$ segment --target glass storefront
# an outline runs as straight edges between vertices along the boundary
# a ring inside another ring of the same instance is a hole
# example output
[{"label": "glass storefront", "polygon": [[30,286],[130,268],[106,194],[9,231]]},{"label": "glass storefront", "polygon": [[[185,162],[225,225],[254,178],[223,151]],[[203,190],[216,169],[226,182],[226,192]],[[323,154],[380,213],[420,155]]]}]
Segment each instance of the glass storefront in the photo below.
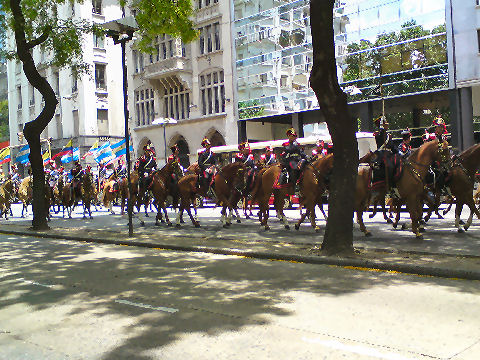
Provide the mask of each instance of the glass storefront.
[{"label": "glass storefront", "polygon": [[[349,94],[349,103],[379,98],[382,94],[385,98],[433,91],[448,88],[447,47],[445,24],[445,4],[441,0],[338,0],[334,10],[334,26],[338,76],[341,87]],[[318,108],[317,100],[308,83],[312,62],[312,44],[308,0],[235,0],[235,38],[238,102],[240,120],[288,113]]]}]

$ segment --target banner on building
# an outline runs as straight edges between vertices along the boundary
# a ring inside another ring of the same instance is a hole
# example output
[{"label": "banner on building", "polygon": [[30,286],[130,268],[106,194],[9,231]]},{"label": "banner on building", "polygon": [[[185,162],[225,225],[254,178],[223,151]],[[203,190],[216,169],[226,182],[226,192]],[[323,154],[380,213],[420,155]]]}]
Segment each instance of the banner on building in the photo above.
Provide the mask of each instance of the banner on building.
[{"label": "banner on building", "polygon": [[29,162],[29,158],[30,150],[28,143],[21,148],[20,149],[16,157],[16,159],[15,161],[22,164],[25,164]]}]

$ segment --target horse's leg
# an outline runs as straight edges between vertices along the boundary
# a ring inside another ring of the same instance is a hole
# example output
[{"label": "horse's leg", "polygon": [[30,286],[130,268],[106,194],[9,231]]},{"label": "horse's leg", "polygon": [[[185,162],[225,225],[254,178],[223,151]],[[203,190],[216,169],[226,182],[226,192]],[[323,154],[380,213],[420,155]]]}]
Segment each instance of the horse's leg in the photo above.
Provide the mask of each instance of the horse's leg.
[{"label": "horse's leg", "polygon": [[421,216],[421,211],[419,214],[419,205],[418,203],[422,204],[422,201],[419,201],[418,196],[409,196],[406,201],[408,210],[409,210],[412,223],[412,231],[415,235],[417,239],[423,239],[422,235],[419,231],[419,219]]},{"label": "horse's leg", "polygon": [[439,209],[441,201],[441,195],[439,192],[435,197],[435,214],[437,215],[438,219],[444,219],[444,217],[443,216],[439,214]]},{"label": "horse's leg", "polygon": [[296,224],[294,226],[295,229],[298,230],[299,230],[301,224],[302,224],[306,217],[310,215],[310,213],[308,209],[307,209],[305,213],[300,212],[300,217]]},{"label": "horse's leg", "polygon": [[475,214],[480,220],[480,213],[476,207],[475,208],[475,204],[473,198],[469,198],[466,202],[466,205],[469,207],[470,211],[470,215],[464,227],[465,230],[469,230],[467,229],[471,226],[473,219],[473,215]]},{"label": "horse's leg", "polygon": [[393,223],[393,222],[387,215],[386,205],[385,196],[383,196],[382,200],[382,210],[383,216],[388,225]]},{"label": "horse's leg", "polygon": [[[371,218],[375,217],[375,216],[377,213],[377,207],[378,201],[376,196],[373,202],[373,209],[371,214],[369,214],[369,218],[371,219]],[[362,220],[363,222],[363,219]]]},{"label": "horse's leg", "polygon": [[450,211],[452,206],[454,202],[454,197],[451,197],[450,195],[449,200],[449,204],[447,208],[443,211],[443,215],[445,215]]},{"label": "horse's leg", "polygon": [[464,230],[460,225],[460,217],[463,207],[463,202],[457,199],[457,201],[455,211],[455,227],[456,227],[458,232],[463,234]]},{"label": "horse's leg", "polygon": [[283,211],[284,200],[286,196],[289,196],[286,194],[282,194],[281,192],[277,192],[274,203],[275,203],[275,207],[277,214],[277,216],[283,224],[285,229],[289,230],[290,228],[288,221]]},{"label": "horse's leg", "polygon": [[360,229],[365,235],[366,236],[371,236],[371,232],[367,230],[365,225],[363,221],[363,209],[362,211],[361,209],[356,211],[357,222],[359,225]]}]

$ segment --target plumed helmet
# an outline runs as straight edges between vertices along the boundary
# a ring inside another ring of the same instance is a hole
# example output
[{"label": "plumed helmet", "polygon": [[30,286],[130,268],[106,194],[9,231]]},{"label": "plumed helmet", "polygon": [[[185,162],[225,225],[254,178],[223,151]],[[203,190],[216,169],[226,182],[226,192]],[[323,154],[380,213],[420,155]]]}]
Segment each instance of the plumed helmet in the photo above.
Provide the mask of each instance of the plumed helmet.
[{"label": "plumed helmet", "polygon": [[402,138],[405,139],[409,137],[411,137],[411,133],[409,129],[410,128],[407,128],[401,132]]},{"label": "plumed helmet", "polygon": [[434,127],[442,127],[443,129],[443,133],[447,133],[448,132],[446,126],[445,122],[441,115],[438,115],[433,121],[432,123]]},{"label": "plumed helmet", "polygon": [[176,151],[180,150],[179,149],[176,143],[175,145],[171,146],[170,149],[172,152],[173,153]]},{"label": "plumed helmet", "polygon": [[210,145],[210,142],[208,138],[204,138],[201,143],[201,146],[206,147],[204,146]]},{"label": "plumed helmet", "polygon": [[292,136],[297,136],[297,134],[294,128],[290,128],[286,130],[286,135],[289,136],[294,135]]},{"label": "plumed helmet", "polygon": [[319,140],[316,142],[316,146],[318,147],[322,146],[320,147],[324,147],[324,140]]},{"label": "plumed helmet", "polygon": [[243,143],[238,144],[238,149],[241,150],[245,149],[246,145],[246,142],[241,142]]}]

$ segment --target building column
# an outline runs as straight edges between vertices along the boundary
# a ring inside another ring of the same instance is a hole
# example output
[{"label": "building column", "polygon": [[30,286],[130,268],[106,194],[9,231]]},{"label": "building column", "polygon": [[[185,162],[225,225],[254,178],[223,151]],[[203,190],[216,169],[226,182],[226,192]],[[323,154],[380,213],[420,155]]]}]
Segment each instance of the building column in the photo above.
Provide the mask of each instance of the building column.
[{"label": "building column", "polygon": [[451,126],[450,130],[452,135],[451,142],[451,146],[458,148],[459,151],[462,151],[474,144],[473,116],[472,89],[469,87],[464,88],[454,89],[450,91]]},{"label": "building column", "polygon": [[373,132],[373,106],[372,102],[367,102],[360,105],[359,114],[358,114],[361,120],[360,129],[362,131],[369,132]]},{"label": "building column", "polygon": [[240,120],[242,121],[237,121],[237,132],[238,136],[237,136],[239,144],[247,140],[247,137],[246,120]]},{"label": "building column", "polygon": [[303,122],[303,114],[301,113],[292,113],[292,117],[291,122],[293,128],[294,128],[298,135],[298,137],[304,137]]}]

